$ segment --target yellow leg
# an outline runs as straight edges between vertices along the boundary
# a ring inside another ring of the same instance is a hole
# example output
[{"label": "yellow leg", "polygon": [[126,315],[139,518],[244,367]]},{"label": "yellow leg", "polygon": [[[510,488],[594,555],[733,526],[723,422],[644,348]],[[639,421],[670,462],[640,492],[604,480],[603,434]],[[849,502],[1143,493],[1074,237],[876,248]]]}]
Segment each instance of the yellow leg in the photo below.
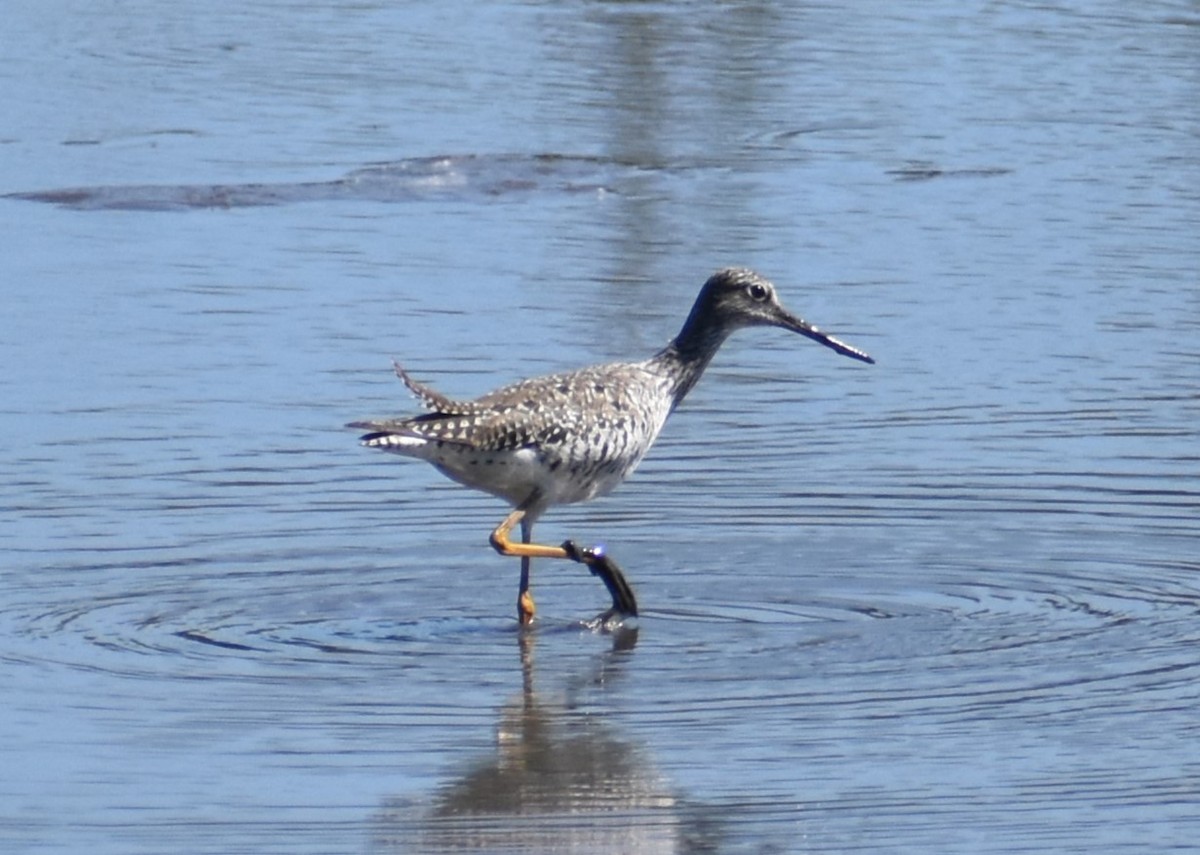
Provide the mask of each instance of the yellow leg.
[{"label": "yellow leg", "polygon": [[[523,625],[531,624],[536,610],[530,590],[530,562],[532,558],[569,559],[587,565],[592,573],[601,578],[613,599],[613,608],[600,617],[605,620],[615,615],[636,616],[638,612],[635,598],[619,567],[599,547],[592,549],[581,549],[569,540],[562,547],[530,543],[533,523],[526,519],[526,509],[518,508],[511,512],[491,534],[490,543],[499,554],[522,558],[520,585],[517,608],[519,622]],[[516,524],[521,524],[523,542],[515,543],[508,537]]]},{"label": "yellow leg", "polygon": [[[502,555],[518,557],[522,559],[520,585],[517,604],[518,621],[524,626],[532,623],[536,609],[530,589],[530,560],[536,557],[564,559],[570,557],[563,548],[529,543],[533,526],[525,518],[526,510],[516,509],[494,530],[490,537],[491,546]],[[522,543],[515,543],[509,539],[510,532],[519,522],[522,529]]]},{"label": "yellow leg", "polygon": [[505,519],[492,533],[490,537],[490,543],[497,552],[503,555],[527,558],[549,558],[566,559],[571,557],[563,547],[534,544],[528,542],[514,543],[508,538],[513,527],[519,523],[524,526],[525,509],[518,508],[510,513]]}]

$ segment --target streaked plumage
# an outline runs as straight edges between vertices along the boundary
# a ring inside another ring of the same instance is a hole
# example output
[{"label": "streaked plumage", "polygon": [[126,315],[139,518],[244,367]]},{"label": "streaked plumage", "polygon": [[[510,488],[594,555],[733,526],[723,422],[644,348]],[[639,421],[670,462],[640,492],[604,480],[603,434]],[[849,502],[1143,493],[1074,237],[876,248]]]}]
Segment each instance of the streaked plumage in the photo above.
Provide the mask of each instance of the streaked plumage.
[{"label": "streaked plumage", "polygon": [[562,547],[523,547],[507,542],[507,530],[520,521],[523,544],[530,544],[533,523],[549,507],[588,500],[610,492],[634,470],[654,442],[671,412],[691,390],[727,336],[741,327],[760,325],[779,326],[805,335],[845,355],[866,362],[874,362],[868,355],[827,335],[782,309],[772,284],[751,270],[726,268],[707,280],[678,336],[652,357],[643,361],[610,363],[517,382],[471,401],[452,400],[414,379],[397,364],[396,373],[429,412],[419,416],[355,422],[348,426],[369,431],[361,439],[366,446],[426,460],[455,481],[502,498],[516,509],[492,536],[497,551],[523,557],[520,616],[525,623],[533,616],[528,590],[529,550],[537,548],[536,556],[569,557],[587,564],[608,583],[617,612],[637,611],[630,591],[627,603],[620,603],[606,572],[620,573],[610,559],[567,543]]}]

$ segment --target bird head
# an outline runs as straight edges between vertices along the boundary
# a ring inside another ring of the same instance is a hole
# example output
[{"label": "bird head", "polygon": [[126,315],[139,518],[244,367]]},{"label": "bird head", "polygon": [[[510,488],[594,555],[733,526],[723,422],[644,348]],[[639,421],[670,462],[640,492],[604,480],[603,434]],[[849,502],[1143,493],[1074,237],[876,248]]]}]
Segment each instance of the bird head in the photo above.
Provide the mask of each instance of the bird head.
[{"label": "bird head", "polygon": [[716,272],[704,284],[684,328],[707,338],[721,339],[738,329],[750,326],[775,326],[801,334],[828,347],[841,354],[868,363],[874,363],[874,359],[862,351],[831,336],[784,308],[779,299],[774,284],[752,270],[741,268],[728,268]]}]

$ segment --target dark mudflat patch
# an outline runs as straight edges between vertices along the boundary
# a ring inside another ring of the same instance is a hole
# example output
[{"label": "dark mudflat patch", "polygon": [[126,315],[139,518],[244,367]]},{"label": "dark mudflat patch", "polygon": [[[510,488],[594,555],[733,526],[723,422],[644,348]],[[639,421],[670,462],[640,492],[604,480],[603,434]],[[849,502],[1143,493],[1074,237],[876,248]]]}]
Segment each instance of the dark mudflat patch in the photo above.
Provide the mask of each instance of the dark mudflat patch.
[{"label": "dark mudflat patch", "polygon": [[330,181],[226,184],[156,184],[78,187],[6,194],[6,198],[46,203],[79,210],[135,210],[158,211],[286,205],[306,202],[347,200],[398,203],[449,199],[482,201],[498,197],[539,193],[613,193],[621,179],[642,170],[637,166],[599,157],[545,153],[541,154],[455,155],[412,158],[368,165]]}]

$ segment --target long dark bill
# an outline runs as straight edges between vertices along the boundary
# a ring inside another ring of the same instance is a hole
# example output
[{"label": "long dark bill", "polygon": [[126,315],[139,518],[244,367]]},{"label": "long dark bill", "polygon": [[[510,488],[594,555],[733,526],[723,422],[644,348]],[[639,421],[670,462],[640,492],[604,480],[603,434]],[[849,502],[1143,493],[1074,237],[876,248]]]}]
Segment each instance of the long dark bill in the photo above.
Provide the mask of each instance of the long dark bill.
[{"label": "long dark bill", "polygon": [[787,314],[783,326],[822,344],[842,355],[871,364],[875,363],[874,359],[866,353],[826,333],[804,320],[793,315]]}]

